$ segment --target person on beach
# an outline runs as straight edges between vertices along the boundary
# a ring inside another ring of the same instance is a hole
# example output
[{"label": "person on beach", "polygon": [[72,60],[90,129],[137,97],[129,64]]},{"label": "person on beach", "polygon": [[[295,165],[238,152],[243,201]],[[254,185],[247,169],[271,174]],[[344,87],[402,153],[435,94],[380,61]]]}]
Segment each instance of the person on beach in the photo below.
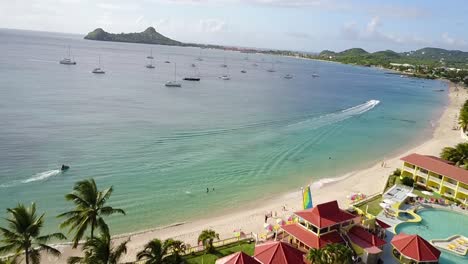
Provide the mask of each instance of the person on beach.
[{"label": "person on beach", "polygon": [[209,193],[209,188],[207,188],[206,191],[206,193]]}]

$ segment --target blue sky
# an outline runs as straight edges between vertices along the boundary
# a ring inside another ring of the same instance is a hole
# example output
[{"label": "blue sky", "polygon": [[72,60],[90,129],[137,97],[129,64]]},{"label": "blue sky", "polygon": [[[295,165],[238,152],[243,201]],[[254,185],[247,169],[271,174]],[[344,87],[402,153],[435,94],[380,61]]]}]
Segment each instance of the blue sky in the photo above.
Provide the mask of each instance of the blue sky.
[{"label": "blue sky", "polygon": [[468,51],[468,1],[458,0],[437,1],[433,0],[396,1],[370,0],[357,1],[321,0],[18,0],[8,1],[1,0],[0,5],[0,27],[86,34],[98,26],[110,32],[132,32],[141,31],[150,26],[154,26],[160,33],[180,41],[265,48],[286,49],[308,51],[319,51],[326,49],[339,51],[354,47],[361,47],[370,51],[389,49],[400,51],[412,50],[429,46]]}]

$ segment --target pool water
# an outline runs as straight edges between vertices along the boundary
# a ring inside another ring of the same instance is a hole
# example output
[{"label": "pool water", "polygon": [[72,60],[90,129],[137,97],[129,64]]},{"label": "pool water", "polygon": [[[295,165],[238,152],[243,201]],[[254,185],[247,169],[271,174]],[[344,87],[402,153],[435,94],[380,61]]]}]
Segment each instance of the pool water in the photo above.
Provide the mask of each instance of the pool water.
[{"label": "pool water", "polygon": [[405,221],[414,219],[414,218],[411,214],[404,212],[400,212],[398,215],[398,219],[403,220],[401,221]]},{"label": "pool water", "polygon": [[[458,234],[468,236],[468,216],[462,214],[449,211],[433,209],[426,209],[416,212],[424,219],[419,223],[405,223],[399,224],[396,228],[396,232],[397,234],[402,232],[410,234],[417,234],[427,240],[436,239],[443,239]],[[463,257],[446,252],[442,249],[442,254],[439,263],[448,264],[468,263],[468,256]]]}]

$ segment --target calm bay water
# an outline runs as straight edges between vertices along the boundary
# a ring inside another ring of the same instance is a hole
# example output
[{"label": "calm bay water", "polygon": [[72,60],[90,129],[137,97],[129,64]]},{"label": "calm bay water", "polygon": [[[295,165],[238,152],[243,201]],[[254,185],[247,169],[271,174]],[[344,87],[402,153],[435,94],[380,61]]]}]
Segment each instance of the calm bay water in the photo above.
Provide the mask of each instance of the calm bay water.
[{"label": "calm bay water", "polygon": [[[297,188],[304,184],[339,175],[382,159],[392,153],[429,136],[433,125],[447,101],[447,94],[432,91],[447,87],[443,82],[404,78],[376,69],[289,58],[212,50],[135,44],[85,41],[81,36],[35,32],[0,30],[0,211],[19,203],[35,201],[47,213],[48,229],[55,228],[58,222],[54,216],[70,207],[63,198],[77,180],[93,177],[101,188],[112,185],[116,188],[110,204],[127,210],[126,217],[113,217],[109,220],[114,233],[128,232],[211,215]],[[183,82],[182,88],[166,88],[163,83],[173,79],[174,61],[177,65],[177,79],[199,73],[202,82]],[[60,65],[58,61],[66,55],[66,46],[71,45],[77,66]],[[151,70],[144,67],[151,47],[157,68]],[[97,66],[99,55],[106,75],[94,75],[89,72]],[[57,173],[60,164],[68,164],[72,168],[64,173]],[[224,81],[217,77],[228,73],[232,80]],[[267,72],[274,61],[275,73]],[[287,73],[295,77],[290,80],[282,78]],[[225,58],[229,68],[220,68]],[[311,73],[318,73],[321,78],[313,78]],[[207,194],[206,187],[216,190]],[[195,60],[201,54],[203,61]],[[248,73],[239,73],[244,67]]]}]

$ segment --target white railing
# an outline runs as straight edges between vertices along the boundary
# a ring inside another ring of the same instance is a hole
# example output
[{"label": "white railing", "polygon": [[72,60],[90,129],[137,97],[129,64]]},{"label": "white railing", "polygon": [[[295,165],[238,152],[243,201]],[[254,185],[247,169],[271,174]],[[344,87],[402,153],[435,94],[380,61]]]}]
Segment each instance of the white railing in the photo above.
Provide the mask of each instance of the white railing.
[{"label": "white railing", "polygon": [[425,173],[421,171],[417,171],[417,173],[416,174],[423,177],[427,177],[428,173]]},{"label": "white railing", "polygon": [[415,168],[412,168],[405,165],[404,168],[404,170],[408,171],[412,173],[414,172]]},{"label": "white railing", "polygon": [[444,186],[452,188],[454,191],[456,189],[456,185],[452,183],[445,181],[443,182]]},{"label": "white railing", "polygon": [[437,183],[441,183],[441,179],[431,176],[429,176],[429,180],[430,180]]},{"label": "white railing", "polygon": [[459,192],[464,192],[462,193],[468,194],[468,189],[465,188],[461,186],[459,186],[458,189]]}]

